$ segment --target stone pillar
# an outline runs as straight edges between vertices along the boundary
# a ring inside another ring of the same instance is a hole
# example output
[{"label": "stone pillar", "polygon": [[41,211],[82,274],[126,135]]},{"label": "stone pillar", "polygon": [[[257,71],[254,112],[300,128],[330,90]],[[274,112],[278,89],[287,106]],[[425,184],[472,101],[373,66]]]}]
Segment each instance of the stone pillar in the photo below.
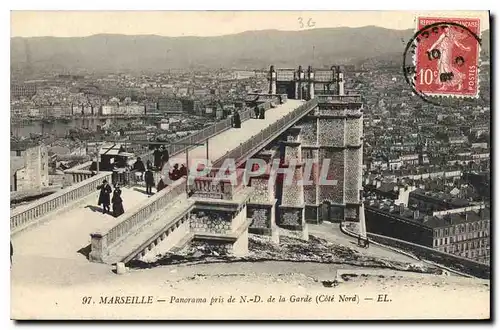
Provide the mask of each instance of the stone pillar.
[{"label": "stone pillar", "polygon": [[301,100],[305,98],[305,95],[303,95],[303,81],[305,80],[305,76],[304,71],[303,72],[302,66],[299,66],[299,79],[298,90],[299,88],[298,95],[298,99],[302,99]]},{"label": "stone pillar", "polygon": [[269,75],[270,82],[270,86],[269,93],[272,94],[276,94],[276,78],[277,80],[276,72],[273,65],[272,67],[271,65]]},{"label": "stone pillar", "polygon": [[[339,221],[343,221],[344,203],[344,192],[345,170],[346,166],[345,161],[345,113],[343,109],[343,105],[329,104],[320,105],[320,111],[318,121],[318,140],[319,148],[318,157],[320,169],[320,184],[318,187],[318,204],[322,206],[325,202],[327,206],[321,208],[321,220]],[[321,178],[335,181],[334,184],[327,185],[321,182]]]},{"label": "stone pillar", "polygon": [[308,71],[308,79],[309,83],[308,85],[309,99],[313,99],[315,97],[314,92],[314,73],[311,66],[309,66]]},{"label": "stone pillar", "polygon": [[338,91],[339,95],[345,95],[344,92],[344,79],[343,74],[342,72],[338,72]]},{"label": "stone pillar", "polygon": [[301,153],[300,132],[300,128],[293,127],[288,132],[287,141],[281,141],[283,153],[282,158],[282,167],[284,171],[291,166],[293,177],[291,181],[288,175],[288,171],[283,174],[282,187],[281,204],[279,207],[279,215],[278,226],[284,229],[281,233],[306,240],[308,240],[308,231],[305,216],[304,190],[302,178],[303,165]]},{"label": "stone pillar", "polygon": [[346,123],[345,127],[346,131],[345,135],[346,155],[345,180],[345,202],[346,206],[345,213],[345,221],[359,222],[362,211],[361,209],[362,199],[362,168],[362,137],[363,121],[361,108],[350,104],[349,107],[346,111]]},{"label": "stone pillar", "polygon": [[359,235],[364,239],[368,238],[367,237],[366,225],[365,216],[365,212],[364,205],[362,202],[361,204],[359,216]]},{"label": "stone pillar", "polygon": [[[321,222],[318,216],[318,181],[320,166],[319,168],[318,152],[318,148],[305,149],[302,147],[303,160],[306,164],[304,167],[303,180],[306,182],[303,187],[304,194],[305,210],[305,214],[306,222],[316,224]],[[311,162],[312,164],[307,166],[307,162]],[[308,166],[311,167],[311,171],[309,172]],[[309,180],[311,182],[309,185]]]},{"label": "stone pillar", "polygon": [[253,234],[260,235],[269,239],[272,243],[279,244],[279,234],[278,229],[276,225],[275,214],[275,210],[277,199],[272,202],[264,203],[251,203],[247,204],[247,218],[251,219],[251,224],[250,224],[248,232]]},{"label": "stone pillar", "polygon": [[103,258],[107,253],[107,236],[102,234],[103,233],[92,233],[91,235],[90,233],[91,239],[91,251],[89,255],[89,260],[93,262],[105,263],[104,262]]},{"label": "stone pillar", "polygon": [[279,205],[279,211],[280,217],[278,226],[283,230],[280,230],[280,234],[285,236],[289,236],[305,240],[308,240],[308,229],[307,224],[305,221],[305,211],[304,206],[295,206]]}]

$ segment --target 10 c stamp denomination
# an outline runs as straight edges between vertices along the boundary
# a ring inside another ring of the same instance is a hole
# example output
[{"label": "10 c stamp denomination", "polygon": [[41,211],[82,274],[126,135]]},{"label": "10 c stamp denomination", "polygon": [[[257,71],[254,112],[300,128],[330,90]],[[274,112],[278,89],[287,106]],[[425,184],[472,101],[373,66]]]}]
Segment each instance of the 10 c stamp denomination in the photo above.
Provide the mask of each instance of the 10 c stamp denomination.
[{"label": "10 c stamp denomination", "polygon": [[475,18],[459,18],[455,19],[445,18],[427,18],[418,18],[418,27],[419,35],[415,40],[417,44],[415,58],[415,87],[418,92],[427,95],[439,95],[469,97],[476,97],[479,91],[478,80],[478,64],[480,48],[478,37],[480,30],[480,20]]}]

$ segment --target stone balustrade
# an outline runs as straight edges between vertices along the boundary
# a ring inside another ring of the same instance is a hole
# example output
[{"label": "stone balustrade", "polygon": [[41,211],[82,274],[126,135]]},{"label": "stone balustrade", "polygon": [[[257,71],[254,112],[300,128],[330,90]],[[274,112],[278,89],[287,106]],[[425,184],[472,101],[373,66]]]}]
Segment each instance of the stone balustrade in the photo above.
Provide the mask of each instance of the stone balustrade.
[{"label": "stone balustrade", "polygon": [[52,212],[59,210],[80,199],[93,193],[97,190],[97,186],[105,179],[110,181],[111,177],[111,173],[107,172],[103,172],[78,183],[34,202],[25,206],[20,207],[14,210],[11,215],[11,235],[29,226],[42,217],[44,217]]},{"label": "stone balustrade", "polygon": [[219,170],[218,168],[214,168],[206,177],[198,177],[194,179],[194,183],[190,187],[193,192],[195,197],[230,200],[232,199],[234,194],[243,188],[245,171],[244,169],[236,169],[236,180],[232,180],[229,178],[220,178],[216,177]]},{"label": "stone balustrade", "polygon": [[185,178],[178,180],[171,185],[149,198],[145,203],[140,205],[119,217],[119,223],[109,228],[102,228],[99,232],[91,233],[91,247],[90,260],[102,262],[104,256],[108,254],[110,248],[116,245],[129,235],[133,233],[139,226],[146,224],[153,214],[169,205],[170,202],[185,192]]},{"label": "stone balustrade", "polygon": [[361,95],[315,95],[316,99],[321,103],[335,102],[336,103],[340,102],[353,103],[351,102],[357,103],[361,102]]},{"label": "stone balustrade", "polygon": [[293,125],[298,120],[315,108],[319,102],[315,99],[313,99],[301,105],[291,112],[266,128],[239,146],[227,153],[219,159],[214,162],[214,167],[220,167],[223,163],[225,159],[234,159],[238,165],[242,161],[244,157],[251,153],[254,150],[258,149],[263,143],[273,139]]},{"label": "stone balustrade", "polygon": [[72,185],[81,182],[90,178],[96,174],[97,173],[87,170],[81,170],[69,169],[65,171],[64,172],[64,181],[66,185]]},{"label": "stone balustrade", "polygon": [[[193,134],[180,139],[174,142],[180,144],[171,144],[167,146],[170,157],[185,151],[190,148],[193,146],[186,145],[182,145],[179,143],[186,144],[195,144],[204,143],[207,139],[219,134],[224,131],[232,127],[232,118],[227,118],[201,130]],[[240,117],[241,123],[251,118],[251,110],[240,111]],[[152,154],[152,150],[150,152],[140,155],[143,161],[149,160],[153,161]],[[131,166],[135,160],[131,160],[129,163]]]}]

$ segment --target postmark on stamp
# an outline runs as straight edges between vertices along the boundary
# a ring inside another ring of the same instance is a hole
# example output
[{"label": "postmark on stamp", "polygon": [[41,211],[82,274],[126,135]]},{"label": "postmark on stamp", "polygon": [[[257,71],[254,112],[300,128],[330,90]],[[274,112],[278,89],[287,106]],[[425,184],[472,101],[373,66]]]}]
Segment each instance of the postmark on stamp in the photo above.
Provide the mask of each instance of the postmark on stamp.
[{"label": "postmark on stamp", "polygon": [[429,97],[449,96],[473,98],[478,96],[479,92],[478,70],[480,50],[480,20],[475,18],[443,18],[421,17],[417,19],[417,32],[407,46],[405,54],[411,53],[413,58],[413,66],[408,63],[404,64],[405,77],[412,87],[414,92],[425,99]]}]

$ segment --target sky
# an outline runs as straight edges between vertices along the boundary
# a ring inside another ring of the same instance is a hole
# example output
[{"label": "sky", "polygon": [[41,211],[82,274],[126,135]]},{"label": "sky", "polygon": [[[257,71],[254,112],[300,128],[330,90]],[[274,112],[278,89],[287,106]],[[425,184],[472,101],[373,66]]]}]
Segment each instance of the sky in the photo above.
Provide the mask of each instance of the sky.
[{"label": "sky", "polygon": [[428,11],[272,11],[91,11],[11,11],[11,36],[33,37],[40,36],[73,37],[86,36],[105,33],[112,34],[140,35],[149,34],[174,37],[181,36],[214,36],[232,34],[247,31],[272,29],[292,31],[315,28],[375,26],[401,30],[416,27],[415,17],[420,16],[443,17],[481,17],[481,30],[489,29],[488,11],[482,11]]}]

